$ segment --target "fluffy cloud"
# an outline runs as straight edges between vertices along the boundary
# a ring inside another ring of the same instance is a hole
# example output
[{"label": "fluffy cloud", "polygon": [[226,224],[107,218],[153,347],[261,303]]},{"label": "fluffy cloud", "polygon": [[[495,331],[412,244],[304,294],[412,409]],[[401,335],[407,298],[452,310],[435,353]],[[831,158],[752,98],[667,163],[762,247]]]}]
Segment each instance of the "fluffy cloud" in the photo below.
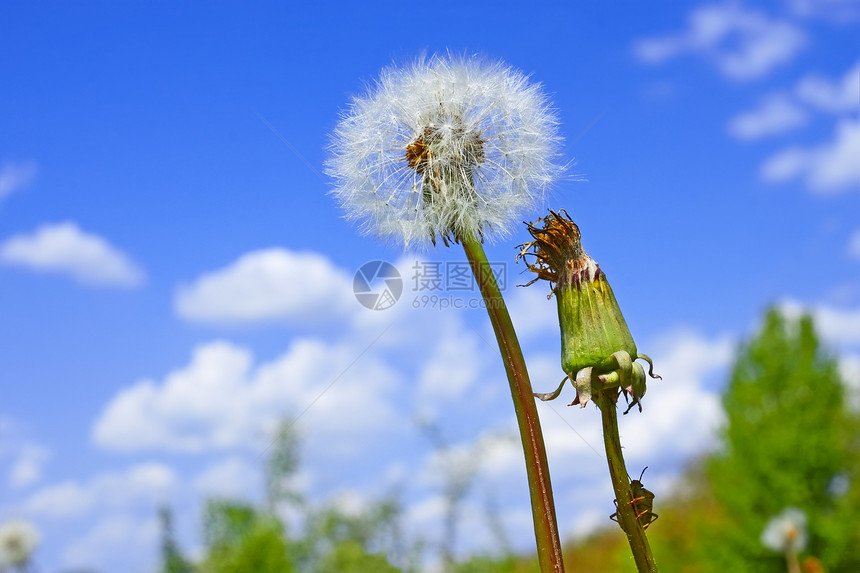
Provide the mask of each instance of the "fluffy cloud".
[{"label": "fluffy cloud", "polygon": [[[489,401],[507,391],[507,384],[486,384],[488,367],[501,371],[496,349],[464,322],[465,312],[414,309],[407,295],[391,310],[369,311],[356,302],[345,274],[319,255],[296,255],[283,251],[275,251],[276,260],[304,258],[311,263],[319,263],[318,281],[347,288],[346,301],[350,311],[340,310],[341,326],[337,341],[297,337],[283,354],[258,363],[247,349],[225,341],[207,343],[195,349],[188,364],[166,374],[162,379],[143,379],[120,390],[95,421],[92,437],[97,444],[110,449],[200,452],[213,450],[258,449],[281,419],[301,415],[298,425],[313,443],[329,440],[319,451],[355,451],[373,432],[389,431],[405,422],[398,411],[416,407],[455,416],[471,407],[464,397],[469,392],[472,405]],[[302,292],[318,299],[303,302],[303,308],[326,305],[326,313],[336,308],[328,296],[320,296],[323,288],[301,286]],[[398,261],[399,268],[411,269],[415,261]],[[482,386],[471,393],[477,381]]]},{"label": "fluffy cloud", "polygon": [[830,113],[857,112],[860,107],[860,62],[856,62],[839,80],[833,81],[816,74],[809,75],[800,80],[794,89],[798,99],[811,106]]},{"label": "fluffy cloud", "polygon": [[41,445],[34,443],[25,443],[20,447],[17,458],[13,464],[9,476],[9,482],[10,486],[17,489],[27,487],[32,485],[40,480],[42,476],[42,468],[46,461],[50,458],[51,454],[50,450]]},{"label": "fluffy cloud", "polygon": [[664,379],[649,381],[647,393],[643,400],[644,408],[641,414],[622,416],[619,425],[622,438],[633,462],[647,465],[649,459],[665,456],[679,463],[714,445],[715,432],[724,419],[719,395],[720,387],[713,382],[716,375],[725,373],[734,356],[737,344],[728,336],[710,339],[690,330],[679,330],[667,334],[655,343],[652,355],[655,362],[655,369]]},{"label": "fluffy cloud", "polygon": [[758,108],[737,115],[730,120],[728,126],[729,133],[742,140],[752,140],[771,135],[783,133],[804,125],[807,121],[808,117],[807,113],[784,94],[775,94],[766,98]]},{"label": "fluffy cloud", "polygon": [[830,348],[834,349],[839,355],[839,366],[840,372],[849,389],[849,402],[853,408],[860,411],[860,307],[854,309],[848,308],[838,308],[826,305],[819,305],[808,307],[795,300],[788,300],[781,303],[780,307],[783,313],[790,317],[797,318],[802,314],[807,313],[811,315],[818,334],[823,338]]},{"label": "fluffy cloud", "polygon": [[860,346],[860,307],[853,309],[846,309],[823,305],[808,307],[795,300],[787,300],[780,304],[781,311],[788,316],[796,318],[805,313],[811,314],[816,328],[820,335],[830,344],[840,350],[844,350],[852,346]]},{"label": "fluffy cloud", "polygon": [[42,444],[31,440],[27,438],[21,424],[12,418],[0,414],[0,461],[4,465],[8,460],[9,466],[6,481],[11,489],[24,489],[38,482],[42,477],[43,467],[52,454],[50,450]]},{"label": "fluffy cloud", "polygon": [[93,526],[65,546],[62,555],[64,569],[71,570],[115,570],[118,565],[127,573],[142,573],[157,570],[157,552],[160,529],[157,519],[151,512],[149,516],[140,518],[124,513],[114,513],[104,516]]},{"label": "fluffy cloud", "polygon": [[794,15],[805,18],[821,18],[843,25],[860,18],[860,6],[855,0],[789,0],[788,4]]},{"label": "fluffy cloud", "polygon": [[33,234],[20,234],[12,237],[0,244],[0,262],[27,267],[38,271],[65,274],[85,284],[96,286],[127,287],[137,286],[143,282],[144,272],[124,254],[101,237],[82,231],[73,221],[63,223],[41,225]]},{"label": "fluffy cloud", "polygon": [[[547,299],[550,290],[546,284],[542,281],[527,288],[517,288],[509,292],[510,294],[506,296],[508,308],[519,337],[524,340],[539,337],[544,337],[548,332],[554,332],[558,324],[558,310],[555,298]],[[517,281],[524,283],[532,278],[525,276],[526,280]]]},{"label": "fluffy cloud", "polygon": [[796,105],[800,103],[820,112],[835,114],[839,117],[831,140],[812,147],[792,146],[779,151],[766,160],[759,172],[765,181],[777,182],[800,179],[811,189],[822,193],[856,189],[860,181],[860,123],[854,116],[860,108],[860,62],[856,62],[839,80],[830,80],[819,75],[807,75],[796,84],[791,97],[787,95],[774,96],[769,105],[758,111],[736,117],[730,125],[735,135],[752,137],[785,130],[803,123],[805,115]]},{"label": "fluffy cloud", "polygon": [[847,253],[850,258],[854,260],[860,261],[860,228],[857,228],[850,236],[846,248]]},{"label": "fluffy cloud", "polygon": [[34,492],[24,502],[22,508],[27,514],[43,518],[60,520],[77,517],[87,514],[98,508],[120,508],[135,503],[150,505],[160,502],[175,485],[176,477],[172,469],[162,464],[151,462],[136,465],[123,472],[111,472],[99,475],[84,483],[69,481],[45,487]]},{"label": "fluffy cloud", "polygon": [[[412,471],[410,486],[415,490],[415,501],[406,508],[406,525],[408,530],[417,537],[428,539],[431,544],[445,543],[444,523],[451,509],[452,495],[460,498],[455,501],[458,530],[469,534],[458,536],[455,549],[459,553],[472,553],[500,545],[491,520],[501,522],[518,550],[528,551],[528,540],[533,538],[533,526],[527,498],[526,477],[520,440],[513,433],[484,431],[472,440],[428,453]],[[427,564],[429,570],[435,570]]]},{"label": "fluffy cloud", "polygon": [[860,308],[852,309],[841,309],[825,306],[818,306],[812,310],[816,326],[825,338],[833,343],[841,346],[860,345]]},{"label": "fluffy cloud", "polygon": [[243,499],[248,499],[248,492],[262,491],[262,476],[260,470],[260,460],[256,460],[255,464],[250,463],[242,457],[234,455],[225,458],[207,467],[194,481],[194,488],[197,493],[204,497]]},{"label": "fluffy cloud", "polygon": [[856,411],[860,411],[860,354],[850,355],[842,356],[839,363],[839,368],[842,378],[846,383],[849,392],[848,399],[849,405]]},{"label": "fluffy cloud", "polygon": [[174,300],[176,313],[189,320],[214,323],[243,323],[273,320],[317,321],[342,317],[358,308],[352,292],[352,281],[343,271],[333,266],[327,258],[315,253],[297,253],[278,248],[249,252],[225,267],[203,275],[190,284],[179,287]]},{"label": "fluffy cloud", "polygon": [[330,345],[317,340],[299,339],[281,356],[255,366],[250,351],[227,342],[214,342],[196,347],[188,365],[167,375],[163,381],[144,380],[124,389],[107,405],[94,426],[93,437],[97,444],[107,448],[128,451],[144,449],[195,452],[235,448],[259,449],[279,421],[289,416],[301,415],[301,428],[308,428],[309,440],[322,442],[332,439],[324,448],[331,453],[341,453],[360,447],[368,432],[394,427],[394,414],[385,395],[394,382],[395,376],[386,366],[371,356],[356,360],[363,350],[350,345]]},{"label": "fluffy cloud", "polygon": [[860,181],[860,120],[844,118],[837,123],[833,140],[814,147],[792,147],[781,151],[767,159],[761,169],[761,175],[764,180],[771,182],[780,182],[800,178],[813,190],[823,193],[830,193],[848,190],[856,190]]},{"label": "fluffy cloud", "polygon": [[28,498],[24,506],[28,512],[44,518],[63,519],[83,515],[91,509],[96,499],[91,491],[75,482],[69,481],[41,489]]},{"label": "fluffy cloud", "polygon": [[423,399],[434,400],[438,398],[455,399],[463,397],[472,384],[480,383],[480,373],[482,369],[482,355],[478,350],[482,342],[469,330],[457,329],[453,324],[449,331],[451,335],[439,340],[430,353],[418,377],[418,389]]},{"label": "fluffy cloud", "polygon": [[14,192],[24,187],[31,181],[35,174],[36,170],[35,164],[31,163],[17,164],[3,163],[0,167],[0,201]]},{"label": "fluffy cloud", "polygon": [[684,53],[700,53],[713,61],[724,75],[732,79],[743,80],[764,76],[774,68],[790,61],[806,43],[805,36],[801,30],[790,22],[772,19],[760,12],[749,10],[735,3],[727,3],[719,5],[705,5],[694,10],[690,15],[687,29],[679,34],[639,41],[634,48],[635,53],[643,62],[658,63]]}]

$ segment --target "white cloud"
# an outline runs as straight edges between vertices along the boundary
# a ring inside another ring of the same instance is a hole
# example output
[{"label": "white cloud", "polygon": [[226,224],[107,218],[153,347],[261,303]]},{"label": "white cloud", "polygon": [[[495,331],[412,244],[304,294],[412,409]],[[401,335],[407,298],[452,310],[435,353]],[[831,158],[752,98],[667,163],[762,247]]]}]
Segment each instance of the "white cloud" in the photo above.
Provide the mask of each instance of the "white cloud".
[{"label": "white cloud", "polygon": [[848,309],[841,309],[825,306],[818,306],[813,309],[813,316],[816,326],[824,337],[831,342],[841,346],[854,345],[860,345],[860,307],[852,310]]},{"label": "white cloud", "polygon": [[856,410],[860,410],[860,352],[860,307],[854,308],[839,308],[822,304],[807,306],[795,300],[787,300],[780,303],[780,310],[788,317],[796,319],[803,314],[811,314],[817,333],[838,356],[838,364],[841,376],[846,383],[849,391],[848,399],[850,406]]},{"label": "white cloud", "polygon": [[792,147],[783,150],[771,156],[763,165],[760,170],[761,176],[764,180],[774,182],[786,181],[797,177],[808,168],[809,160],[809,151],[796,147]]},{"label": "white cloud", "polygon": [[51,519],[64,519],[81,516],[91,512],[98,507],[117,508],[140,502],[149,505],[160,502],[175,485],[176,477],[172,469],[160,463],[150,462],[136,465],[123,472],[109,472],[98,475],[84,483],[69,481],[45,487],[36,491],[25,500],[22,507],[28,514]]},{"label": "white cloud", "polygon": [[785,300],[779,306],[783,313],[789,317],[796,318],[805,313],[811,314],[818,333],[829,343],[841,350],[854,345],[860,345],[860,307],[852,309],[837,308],[821,304],[816,306],[808,307],[795,300]]},{"label": "white cloud", "polygon": [[69,480],[41,487],[11,506],[12,513],[26,516],[44,528],[51,551],[40,559],[45,570],[97,569],[107,571],[127,571],[131,573],[143,573],[154,570],[157,553],[158,525],[156,517],[156,508],[166,503],[177,491],[179,476],[168,466],[155,462],[142,462],[121,470],[104,472],[83,480]]},{"label": "white cloud", "polygon": [[474,440],[434,450],[427,454],[415,478],[415,485],[428,486],[435,489],[442,488],[453,477],[468,482],[468,476],[472,476],[472,480],[477,480],[479,475],[492,476],[525,477],[525,472],[521,442],[514,432],[509,434],[491,430],[485,430],[476,436]]},{"label": "white cloud", "polygon": [[799,100],[811,106],[830,113],[847,113],[860,111],[860,62],[856,62],[838,81],[833,81],[816,74],[809,75],[800,80],[794,89]]},{"label": "white cloud", "polygon": [[51,451],[44,445],[26,438],[21,424],[12,418],[0,414],[0,463],[8,460],[10,465],[6,480],[11,489],[16,490],[27,488],[41,480],[44,465],[52,455]]},{"label": "white cloud", "polygon": [[761,168],[761,176],[765,181],[778,182],[801,178],[812,190],[824,193],[831,193],[847,190],[857,190],[860,183],[860,120],[844,118],[837,123],[833,140],[811,148],[793,147],[781,151],[770,157]]},{"label": "white cloud", "polygon": [[687,29],[679,34],[641,40],[634,47],[635,54],[643,61],[649,63],[658,63],[684,53],[699,53],[712,60],[724,75],[732,79],[743,80],[764,76],[774,68],[790,61],[806,43],[805,35],[798,27],[788,21],[774,20],[760,12],[746,9],[735,3],[701,5],[690,14]]},{"label": "white cloud", "polygon": [[860,227],[851,234],[848,241],[846,250],[849,257],[854,260],[860,261]]},{"label": "white cloud", "polygon": [[285,320],[316,321],[339,318],[359,308],[352,292],[352,283],[346,273],[332,265],[325,256],[314,253],[295,253],[279,247],[247,253],[227,266],[203,275],[190,284],[181,286],[176,293],[174,304],[177,313],[185,319],[214,323],[242,323],[272,320]]},{"label": "white cloud", "polygon": [[645,465],[648,459],[669,453],[680,462],[713,445],[716,431],[723,419],[718,387],[708,383],[714,375],[725,373],[733,358],[736,348],[735,342],[728,336],[709,339],[694,331],[679,330],[667,334],[655,343],[652,355],[656,372],[662,376],[662,380],[649,380],[642,413],[632,411],[626,416],[622,416],[619,425],[623,443],[630,453],[630,459]]},{"label": "white cloud", "polygon": [[479,374],[482,369],[482,355],[478,347],[484,343],[471,331],[451,325],[449,331],[451,335],[440,339],[430,353],[418,376],[418,386],[421,397],[429,400],[444,399],[449,400],[462,398],[471,385],[479,381]]},{"label": "white cloud", "polygon": [[752,140],[771,135],[783,133],[804,125],[808,118],[807,113],[784,94],[773,94],[763,100],[760,106],[753,110],[736,115],[729,121],[728,129],[731,134],[740,139],[747,140]]},{"label": "white cloud", "polygon": [[281,356],[255,367],[252,355],[248,350],[226,342],[214,342],[196,347],[188,365],[167,375],[163,381],[144,380],[120,391],[95,422],[93,437],[96,443],[106,448],[129,451],[144,449],[193,452],[230,448],[259,448],[281,419],[306,411],[300,421],[300,428],[312,428],[307,433],[310,441],[325,443],[325,451],[334,454],[363,447],[368,432],[394,427],[394,413],[385,395],[395,381],[392,372],[373,356],[361,356],[362,348],[349,345],[330,345],[313,339],[299,339]]},{"label": "white cloud", "polygon": [[144,273],[135,263],[100,236],[84,232],[73,222],[41,225],[33,234],[18,234],[0,244],[0,261],[9,264],[21,265],[38,271],[65,274],[85,284],[97,286],[133,287],[141,284],[144,278]]},{"label": "white cloud", "polygon": [[848,24],[860,18],[860,4],[855,0],[789,0],[789,5],[792,12],[797,16],[807,18],[815,17],[829,20],[837,24]]},{"label": "white cloud", "polygon": [[18,456],[13,465],[9,475],[9,482],[10,486],[16,489],[24,488],[32,485],[38,482],[42,476],[42,469],[45,462],[49,459],[51,454],[50,450],[39,444],[33,443],[24,443],[19,450]]},{"label": "white cloud", "polygon": [[848,402],[850,407],[856,411],[860,411],[860,354],[850,355],[841,356],[839,362],[839,369],[841,377],[845,381],[848,391]]},{"label": "white cloud", "polygon": [[[507,305],[519,337],[523,340],[539,336],[543,338],[549,332],[557,334],[558,324],[558,310],[556,297],[547,298],[551,291],[545,282],[541,281],[525,288],[516,288],[506,296]],[[532,279],[530,277],[517,275],[516,283],[523,284]]]},{"label": "white cloud", "polygon": [[833,81],[817,75],[808,75],[798,82],[793,91],[793,100],[786,95],[774,96],[759,111],[739,115],[730,122],[730,129],[737,137],[750,138],[783,131],[804,124],[806,117],[794,101],[801,102],[813,109],[839,115],[831,140],[810,147],[794,146],[785,148],[769,157],[760,168],[760,175],[765,181],[778,182],[799,179],[812,190],[822,193],[832,193],[860,188],[860,121],[852,116],[860,110],[860,62],[856,62],[839,80]]},{"label": "white cloud", "polygon": [[261,460],[257,459],[255,464],[250,463],[242,457],[235,455],[223,459],[207,467],[194,481],[194,489],[200,496],[207,497],[245,499],[249,498],[249,492],[257,492],[262,490],[262,478],[260,470]]},{"label": "white cloud", "polygon": [[34,177],[36,170],[35,164],[31,163],[15,164],[5,163],[0,166],[0,201],[11,194],[27,185]]},{"label": "white cloud", "polygon": [[91,509],[94,502],[94,497],[88,489],[72,481],[68,481],[40,489],[28,498],[24,505],[28,512],[46,518],[61,519],[83,515]]},{"label": "white cloud", "polygon": [[66,545],[62,554],[64,569],[87,570],[94,568],[101,570],[110,570],[118,564],[122,563],[122,570],[131,573],[142,573],[157,570],[157,552],[160,529],[157,519],[153,514],[143,519],[124,513],[113,513],[102,518],[89,530]]}]

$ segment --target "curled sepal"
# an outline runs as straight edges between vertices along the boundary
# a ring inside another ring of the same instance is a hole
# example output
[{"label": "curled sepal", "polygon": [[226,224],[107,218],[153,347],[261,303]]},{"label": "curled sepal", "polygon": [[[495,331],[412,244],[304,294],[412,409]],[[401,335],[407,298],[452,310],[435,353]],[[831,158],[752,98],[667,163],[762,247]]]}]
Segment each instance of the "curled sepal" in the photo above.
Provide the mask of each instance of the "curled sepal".
[{"label": "curled sepal", "polygon": [[652,378],[658,379],[662,379],[662,376],[655,374],[653,370],[653,363],[652,359],[647,355],[642,353],[638,353],[637,358],[645,361],[649,364],[649,370],[648,375]]},{"label": "curled sepal", "polygon": [[573,379],[575,388],[577,392],[576,397],[570,405],[571,406],[579,404],[583,408],[592,399],[592,385],[594,378],[594,369],[591,367],[587,367],[578,371]]},{"label": "curled sepal", "polygon": [[644,368],[638,363],[634,363],[634,372],[630,386],[622,386],[622,391],[624,395],[625,399],[628,403],[628,408],[622,413],[626,415],[634,406],[638,406],[639,411],[642,411],[641,399],[644,395],[646,391],[646,381]]},{"label": "curled sepal", "polygon": [[[640,364],[634,362],[634,374],[631,385],[622,387],[623,394],[628,405],[627,409],[622,413],[626,415],[634,406],[638,406],[639,411],[642,412],[642,408],[641,399],[644,395],[646,391],[646,379],[644,369]],[[649,363],[648,375],[652,378],[657,379],[662,379],[661,376],[654,373],[652,359],[647,355],[641,353],[636,357]]]},{"label": "curled sepal", "polygon": [[563,388],[565,383],[569,378],[569,376],[565,376],[555,391],[548,393],[534,393],[534,397],[535,397],[543,401],[548,401],[557,398]]},{"label": "curled sepal", "polygon": [[[627,414],[634,406],[638,406],[640,413],[642,409],[641,400],[646,391],[646,376],[644,368],[641,364],[633,361],[623,350],[613,354],[613,360],[617,363],[617,368],[597,377],[604,388],[620,387],[628,406],[623,414]],[[661,378],[653,373],[653,366],[650,367],[649,374],[652,378]],[[636,358],[643,358],[651,364],[650,358],[641,354]]]}]

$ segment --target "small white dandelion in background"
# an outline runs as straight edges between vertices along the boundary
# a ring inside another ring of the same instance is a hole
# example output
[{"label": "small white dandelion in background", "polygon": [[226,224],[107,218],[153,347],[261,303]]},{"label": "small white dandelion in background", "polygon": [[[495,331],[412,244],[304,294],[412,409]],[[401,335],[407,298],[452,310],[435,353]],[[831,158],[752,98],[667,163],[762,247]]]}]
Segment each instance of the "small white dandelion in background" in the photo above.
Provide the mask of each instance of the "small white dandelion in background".
[{"label": "small white dandelion in background", "polygon": [[778,515],[770,520],[766,526],[761,538],[762,543],[771,550],[779,552],[784,552],[790,549],[796,552],[804,551],[808,542],[806,528],[806,515],[802,510],[790,507],[785,509]]},{"label": "small white dandelion in background", "polygon": [[23,567],[28,563],[40,539],[39,531],[30,523],[19,520],[14,520],[0,525],[0,570],[7,566]]},{"label": "small white dandelion in background", "polygon": [[333,193],[343,206],[349,219],[359,221],[364,232],[414,245],[469,236],[506,235],[510,224],[542,201],[548,186],[559,178],[565,168],[556,163],[560,145],[556,116],[539,84],[530,83],[525,75],[500,63],[486,61],[476,57],[455,57],[448,55],[421,59],[407,68],[387,67],[365,97],[355,97],[333,133],[327,172],[335,181]]}]

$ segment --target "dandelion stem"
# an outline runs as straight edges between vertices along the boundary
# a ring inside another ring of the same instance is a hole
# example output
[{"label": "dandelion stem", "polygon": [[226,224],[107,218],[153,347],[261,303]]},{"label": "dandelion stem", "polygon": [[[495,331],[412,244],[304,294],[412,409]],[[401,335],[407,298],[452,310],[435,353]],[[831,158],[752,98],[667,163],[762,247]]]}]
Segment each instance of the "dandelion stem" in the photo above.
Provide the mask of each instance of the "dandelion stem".
[{"label": "dandelion stem", "polygon": [[[618,428],[617,409],[617,389],[602,389],[594,393],[593,398],[601,413],[605,447],[611,479],[617,502],[618,521],[627,537],[639,573],[657,573],[657,567],[644,529],[637,519],[632,501],[633,495],[623,456]],[[615,391],[616,395],[611,394]]]},{"label": "dandelion stem", "polygon": [[564,573],[564,567],[546,452],[537,410],[523,355],[509,314],[481,243],[474,237],[460,238],[485,302],[501,353],[511,390],[524,452],[533,514],[539,564],[542,573]]}]

